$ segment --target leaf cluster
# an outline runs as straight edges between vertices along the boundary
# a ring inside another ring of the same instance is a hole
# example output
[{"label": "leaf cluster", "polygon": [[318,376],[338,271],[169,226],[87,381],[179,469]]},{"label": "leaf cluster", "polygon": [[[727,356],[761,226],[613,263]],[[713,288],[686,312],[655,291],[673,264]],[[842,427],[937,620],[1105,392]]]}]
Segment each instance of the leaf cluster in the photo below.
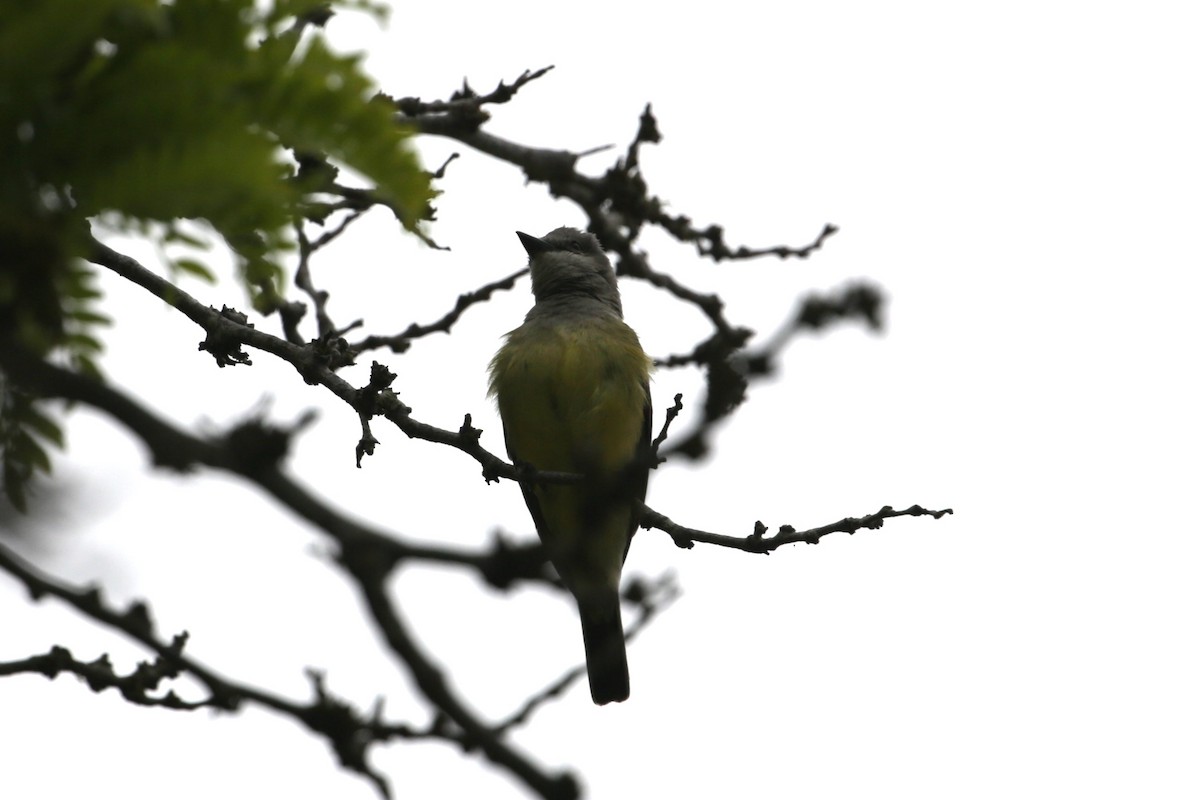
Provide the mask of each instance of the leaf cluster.
[{"label": "leaf cluster", "polygon": [[[179,220],[191,220],[214,230],[238,257],[241,278],[258,308],[274,306],[282,293],[281,256],[292,248],[293,228],[336,187],[337,167],[304,171],[298,164],[315,159],[347,166],[370,182],[373,198],[389,207],[406,229],[415,231],[432,198],[428,177],[388,103],[379,100],[357,57],[334,53],[316,30],[335,5],[371,8],[365,2],[211,0],[0,0],[0,293],[0,347],[18,347],[41,356],[63,352],[75,367],[93,371],[92,357],[100,350],[95,328],[106,320],[90,306],[96,295],[85,258],[91,245],[90,223],[98,217],[122,231],[197,245],[179,228]],[[38,463],[31,450],[11,444],[4,457],[14,459],[16,481]],[[184,259],[171,265],[177,271],[207,274],[202,264]],[[10,394],[2,394],[0,406],[8,414],[18,407]],[[15,419],[4,420],[11,430],[23,429]]]},{"label": "leaf cluster", "polygon": [[0,477],[5,495],[14,508],[23,513],[27,507],[27,490],[36,473],[48,474],[52,468],[45,444],[61,447],[64,441],[61,427],[37,406],[33,397],[10,386],[2,373],[0,373]]},{"label": "leaf cluster", "polygon": [[108,213],[130,226],[151,221],[204,220],[220,233],[240,257],[251,289],[266,290],[281,279],[275,257],[289,246],[288,232],[306,193],[324,188],[297,177],[296,163],[284,150],[325,155],[365,175],[408,227],[414,227],[430,197],[428,180],[386,103],[372,101],[373,89],[356,56],[337,55],[303,23],[322,4],[291,0],[264,7],[253,0],[88,0],[40,0],[10,4],[0,38],[0,132],[7,140],[0,152],[0,200],[5,238],[35,237],[51,252],[42,261],[57,262],[79,253],[80,220]]}]

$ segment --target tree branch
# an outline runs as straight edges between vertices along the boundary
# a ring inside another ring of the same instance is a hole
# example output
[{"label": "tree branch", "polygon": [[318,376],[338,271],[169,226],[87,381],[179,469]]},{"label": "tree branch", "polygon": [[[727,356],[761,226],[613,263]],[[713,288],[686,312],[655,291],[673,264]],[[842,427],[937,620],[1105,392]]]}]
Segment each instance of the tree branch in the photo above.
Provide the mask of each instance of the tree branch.
[{"label": "tree branch", "polygon": [[[208,707],[223,711],[236,711],[243,702],[252,702],[294,718],[327,740],[345,767],[371,780],[385,797],[391,796],[385,779],[365,761],[369,744],[395,737],[405,726],[386,726],[368,721],[345,703],[335,702],[321,692],[307,706],[226,678],[182,653],[188,636],[184,631],[167,644],[157,637],[148,606],[139,600],[124,611],[113,610],[105,601],[99,588],[77,589],[41,573],[0,544],[0,567],[23,583],[35,601],[49,595],[65,602],[87,617],[118,631],[159,655],[155,662],[140,665],[131,676],[118,677],[105,657],[78,667],[65,648],[55,648],[46,656],[34,657],[33,664],[49,677],[54,667],[82,675],[97,693],[109,685],[120,687],[125,698],[139,704],[184,709]],[[156,700],[147,696],[163,678],[173,678],[186,672],[202,684],[209,696],[201,701],[180,701],[172,692]],[[9,674],[30,670],[30,658],[10,668]]]},{"label": "tree branch", "polygon": [[370,548],[354,547],[343,551],[342,562],[354,576],[368,610],[392,650],[406,666],[423,695],[462,730],[464,742],[468,748],[477,747],[494,763],[508,770],[546,800],[573,800],[580,795],[580,787],[574,776],[566,772],[552,775],[545,772],[528,758],[508,745],[494,728],[478,718],[452,690],[444,673],[417,645],[395,604],[391,602],[385,590],[386,572],[381,572],[380,563]]},{"label": "tree branch", "polygon": [[[150,692],[156,691],[163,680],[177,678],[181,671],[177,666],[160,657],[151,662],[140,662],[133,672],[123,676],[117,674],[106,654],[91,662],[77,661],[68,649],[55,645],[47,653],[16,661],[0,662],[0,676],[34,673],[53,679],[63,672],[73,673],[83,679],[93,691],[98,693],[108,688],[117,688],[125,700],[137,705],[158,706],[179,710],[192,710],[208,706],[227,711],[221,702],[212,697],[199,701],[187,701],[179,698],[172,689],[162,696],[152,696]],[[172,643],[181,653],[187,634],[179,634]]]},{"label": "tree branch", "polygon": [[144,267],[135,260],[117,252],[99,242],[94,242],[90,259],[141,286],[179,310],[205,330],[209,336],[200,347],[214,353],[220,364],[249,362],[239,347],[246,345],[271,354],[291,364],[307,383],[323,386],[354,409],[369,416],[383,415],[408,436],[453,447],[475,458],[483,467],[483,476],[489,481],[504,477],[516,480],[522,475],[517,468],[483,448],[479,443],[481,431],[466,425],[457,432],[448,431],[417,421],[411,417],[411,411],[390,391],[371,393],[369,407],[362,407],[364,397],[360,391],[336,374],[335,369],[341,362],[334,362],[313,343],[298,345],[256,329],[241,315],[229,309],[219,312],[205,305]]},{"label": "tree branch", "polygon": [[356,354],[380,347],[388,347],[392,352],[403,353],[408,349],[413,339],[437,332],[449,333],[452,327],[469,307],[488,300],[495,292],[512,289],[517,279],[528,273],[528,268],[524,268],[500,280],[487,284],[473,291],[459,295],[452,310],[435,322],[423,325],[412,323],[402,333],[390,336],[368,336],[351,348]]},{"label": "tree branch", "polygon": [[[456,740],[478,749],[546,798],[576,798],[580,792],[577,782],[570,774],[548,775],[500,738],[491,726],[476,717],[450,689],[446,679],[410,636],[385,588],[388,576],[399,561],[418,558],[471,565],[496,586],[508,586],[519,576],[513,567],[529,570],[520,577],[557,584],[548,571],[544,555],[538,551],[536,558],[513,558],[514,551],[498,547],[492,554],[470,554],[449,549],[407,545],[347,518],[284,475],[277,464],[285,455],[290,434],[255,423],[242,424],[221,440],[204,441],[175,429],[106,384],[29,356],[9,354],[0,359],[0,365],[26,386],[42,394],[86,402],[107,412],[142,436],[154,454],[164,447],[175,448],[170,463],[175,470],[202,464],[234,472],[254,482],[301,517],[315,524],[339,544],[339,562],[354,578],[378,627],[425,697],[457,726],[462,735],[450,733]],[[344,766],[371,778],[386,796],[388,789],[382,778],[366,764],[366,749],[372,740],[361,735],[365,724],[347,704],[332,705],[320,690],[317,704],[305,708],[245,687],[232,694],[234,685],[181,656],[176,660],[222,697],[249,697],[298,718],[329,739]],[[165,646],[155,640],[147,608],[141,603],[122,616],[106,609],[97,590],[85,596],[37,575],[12,555],[0,550],[0,566],[23,579],[35,597],[49,593],[66,600],[92,618],[122,630],[164,655]],[[359,734],[345,729],[353,721]]]},{"label": "tree branch", "polygon": [[643,505],[640,526],[648,530],[656,528],[669,534],[677,546],[688,550],[698,543],[711,544],[754,553],[768,554],[784,545],[798,543],[817,544],[821,538],[831,533],[840,532],[852,534],[861,529],[880,529],[886,519],[903,516],[929,516],[935,519],[954,513],[953,509],[929,510],[917,505],[898,511],[889,506],[884,506],[877,512],[859,518],[847,517],[837,522],[811,529],[799,531],[789,524],[781,525],[777,533],[771,536],[765,536],[768,529],[761,521],[756,521],[753,533],[745,537],[739,537],[709,532],[684,526]]}]

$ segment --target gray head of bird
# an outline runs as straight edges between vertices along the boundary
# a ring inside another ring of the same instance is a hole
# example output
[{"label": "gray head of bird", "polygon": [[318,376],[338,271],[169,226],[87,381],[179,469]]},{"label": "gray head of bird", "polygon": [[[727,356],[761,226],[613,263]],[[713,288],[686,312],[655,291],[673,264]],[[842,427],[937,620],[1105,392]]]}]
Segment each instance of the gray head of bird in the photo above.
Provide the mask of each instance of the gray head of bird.
[{"label": "gray head of bird", "polygon": [[518,231],[517,234],[529,256],[533,292],[537,303],[560,301],[568,302],[578,298],[592,298],[610,306],[620,315],[622,311],[615,273],[597,238],[593,234],[568,227],[560,227],[540,238]]}]

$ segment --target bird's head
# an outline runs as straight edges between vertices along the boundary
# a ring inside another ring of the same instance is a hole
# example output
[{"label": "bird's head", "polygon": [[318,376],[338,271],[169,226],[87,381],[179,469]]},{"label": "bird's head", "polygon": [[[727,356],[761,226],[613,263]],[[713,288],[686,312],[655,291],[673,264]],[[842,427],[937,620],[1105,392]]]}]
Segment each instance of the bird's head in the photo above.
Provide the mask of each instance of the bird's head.
[{"label": "bird's head", "polygon": [[620,314],[621,306],[615,273],[597,238],[592,234],[568,227],[560,227],[540,238],[518,231],[517,234],[529,256],[533,292],[538,303],[575,298],[591,298],[611,306]]}]

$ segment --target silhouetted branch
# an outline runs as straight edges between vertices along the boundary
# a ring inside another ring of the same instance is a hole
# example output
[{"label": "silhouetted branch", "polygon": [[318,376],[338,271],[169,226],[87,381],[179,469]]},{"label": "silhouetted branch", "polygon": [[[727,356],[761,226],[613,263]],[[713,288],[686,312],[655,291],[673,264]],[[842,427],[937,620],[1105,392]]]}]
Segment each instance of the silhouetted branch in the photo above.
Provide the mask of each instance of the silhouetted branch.
[{"label": "silhouetted branch", "polygon": [[751,380],[775,374],[778,356],[799,333],[822,330],[843,321],[860,321],[873,331],[880,331],[885,300],[882,290],[865,283],[857,283],[828,294],[810,294],[799,303],[796,312],[764,343],[752,349],[733,344],[718,333],[700,343],[689,353],[671,356],[655,361],[658,367],[700,366],[705,369],[708,378],[703,405],[704,415],[693,429],[674,440],[664,457],[668,459],[677,453],[696,460],[710,451],[709,438],[715,423],[732,412],[743,401]]},{"label": "silhouetted branch", "polygon": [[510,84],[500,82],[495,90],[485,95],[478,95],[464,79],[463,88],[455,92],[448,101],[435,100],[427,102],[415,97],[407,97],[399,99],[389,98],[405,119],[440,120],[446,125],[459,128],[465,132],[475,129],[490,117],[481,107],[488,104],[502,104],[510,101],[523,86],[541,77],[553,69],[552,65],[533,71],[527,70]]},{"label": "silhouetted branch", "polygon": [[[300,516],[317,525],[340,545],[339,561],[358,582],[378,625],[400,661],[412,674],[425,697],[459,726],[461,736],[449,728],[446,735],[483,751],[493,761],[511,771],[546,798],[578,797],[578,785],[569,775],[547,776],[522,754],[490,733],[491,727],[473,715],[411,638],[385,591],[386,578],[397,563],[413,557],[473,565],[495,585],[509,585],[516,575],[500,576],[499,564],[518,564],[502,552],[470,555],[443,548],[410,547],[347,518],[288,478],[278,469],[292,432],[271,428],[256,422],[243,424],[221,439],[207,442],[177,430],[106,384],[33,358],[15,362],[20,380],[43,394],[88,402],[149,436],[148,446],[156,454],[168,441],[173,449],[171,468],[184,469],[199,463],[235,472],[248,478]],[[369,727],[347,704],[332,702],[322,688],[314,705],[302,707],[256,690],[240,688],[181,656],[183,638],[175,651],[156,641],[146,605],[140,603],[119,614],[106,608],[97,590],[79,593],[38,575],[7,551],[0,550],[0,568],[19,576],[34,595],[51,594],[66,600],[88,616],[125,632],[195,674],[231,710],[243,695],[302,720],[310,729],[327,737],[343,765],[370,778],[386,796],[389,792],[383,778],[366,764],[367,745],[375,741],[362,732]],[[526,577],[550,582],[543,556]],[[11,355],[4,367],[10,371],[14,365]],[[400,729],[388,728],[388,739]],[[200,704],[219,705],[217,698]]]},{"label": "silhouetted branch", "polygon": [[503,477],[517,480],[519,472],[514,466],[484,449],[479,443],[480,430],[465,426],[457,432],[440,429],[413,419],[409,410],[390,389],[371,394],[369,407],[363,407],[364,394],[334,372],[349,356],[342,350],[334,352],[320,346],[320,339],[304,345],[297,345],[255,328],[239,313],[227,308],[219,312],[203,304],[144,267],[135,260],[97,242],[93,244],[92,261],[115,272],[174,306],[206,331],[207,337],[202,347],[218,356],[218,364],[250,362],[240,348],[244,345],[267,352],[291,364],[307,383],[323,386],[361,414],[385,417],[408,436],[454,447],[473,457],[482,465],[485,478],[490,481]]},{"label": "silhouetted branch", "polygon": [[459,295],[452,310],[435,322],[423,325],[412,323],[402,333],[390,336],[369,336],[351,347],[357,353],[381,347],[388,347],[392,352],[403,353],[408,349],[413,339],[436,332],[449,333],[451,328],[468,308],[478,303],[486,301],[497,291],[512,289],[517,279],[528,273],[528,268],[524,268],[500,280],[487,284],[473,291]]},{"label": "silhouetted branch", "polygon": [[[149,693],[157,691],[162,680],[177,678],[182,670],[161,656],[150,662],[140,662],[133,671],[125,675],[118,675],[106,654],[91,662],[78,661],[66,647],[54,646],[47,653],[16,661],[0,662],[0,676],[34,673],[53,679],[63,672],[77,675],[85,681],[91,690],[98,693],[109,688],[116,688],[127,701],[136,705],[165,707],[177,710],[192,710],[204,707],[225,708],[220,702],[211,697],[198,701],[183,701],[172,689],[160,696],[154,696]],[[173,642],[181,653],[187,635],[181,633]]]},{"label": "silhouetted branch", "polygon": [[580,787],[574,776],[567,772],[551,775],[508,744],[494,728],[477,717],[450,687],[450,683],[440,667],[427,657],[417,644],[400,612],[385,591],[386,570],[382,569],[375,552],[369,547],[344,548],[341,561],[354,576],[370,614],[389,646],[405,666],[423,695],[461,730],[464,743],[469,749],[478,748],[494,763],[510,771],[538,794],[548,800],[573,800],[580,795]]},{"label": "silhouetted branch", "polygon": [[[429,737],[404,724],[384,724],[376,718],[368,719],[345,703],[329,697],[320,681],[314,681],[314,699],[308,704],[299,703],[221,676],[183,653],[188,634],[180,633],[169,644],[157,638],[147,604],[137,601],[124,611],[113,610],[105,601],[98,588],[78,589],[44,575],[0,544],[0,568],[22,581],[35,601],[49,595],[66,602],[87,617],[120,632],[159,655],[155,662],[143,663],[128,676],[117,676],[105,656],[87,665],[74,660],[65,648],[55,647],[47,654],[16,662],[0,674],[35,671],[51,677],[64,670],[83,676],[96,693],[115,685],[131,703],[187,710],[203,707],[229,712],[236,711],[245,702],[254,703],[294,718],[327,740],[343,766],[371,780],[384,797],[391,797],[386,780],[365,761],[370,745],[407,735],[407,739]],[[160,681],[186,674],[197,680],[209,694],[201,701],[182,701],[171,690],[163,697],[150,697],[147,692],[156,690]],[[438,738],[455,739],[453,735],[439,733]]]},{"label": "silhouetted branch", "polygon": [[276,427],[256,418],[247,419],[223,435],[207,437],[193,435],[166,421],[114,386],[97,379],[33,357],[14,348],[0,354],[0,367],[27,389],[43,396],[84,403],[113,417],[146,445],[153,465],[184,473],[203,466],[239,475],[258,485],[298,516],[311,523],[341,545],[363,542],[382,550],[388,562],[427,561],[476,569],[493,585],[502,588],[523,580],[556,584],[544,567],[544,556],[539,566],[535,559],[513,558],[513,547],[499,543],[490,551],[472,551],[439,545],[424,545],[403,540],[398,534],[372,528],[335,508],[283,473],[282,465],[292,437],[305,420],[290,428]]},{"label": "silhouetted branch", "polygon": [[877,512],[858,518],[848,517],[834,523],[805,530],[798,530],[789,524],[781,525],[775,535],[766,536],[768,528],[760,521],[755,522],[754,532],[745,537],[739,537],[709,532],[684,526],[643,505],[641,520],[641,527],[648,529],[656,528],[669,534],[677,546],[690,550],[696,543],[712,544],[752,553],[767,554],[784,545],[798,543],[817,544],[821,538],[831,533],[840,532],[852,534],[861,529],[880,529],[886,519],[903,516],[929,516],[937,519],[948,514],[953,514],[953,509],[929,510],[917,505],[898,511],[890,506],[884,506]]}]

